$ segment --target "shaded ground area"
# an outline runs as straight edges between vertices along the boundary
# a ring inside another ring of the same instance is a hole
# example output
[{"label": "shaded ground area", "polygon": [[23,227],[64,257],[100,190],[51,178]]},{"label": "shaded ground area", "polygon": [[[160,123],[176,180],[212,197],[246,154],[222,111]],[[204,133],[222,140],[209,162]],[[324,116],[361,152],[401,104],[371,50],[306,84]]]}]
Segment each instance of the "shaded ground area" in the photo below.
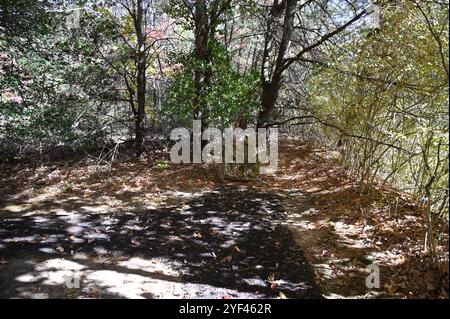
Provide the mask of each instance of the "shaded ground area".
[{"label": "shaded ground area", "polygon": [[[0,165],[0,295],[21,297],[119,297],[188,298],[192,297],[311,298],[320,296],[315,281],[323,296],[333,298],[448,298],[448,225],[440,225],[437,249],[441,257],[439,265],[433,264],[428,252],[424,251],[424,235],[425,215],[414,197],[391,187],[374,185],[368,193],[361,192],[356,177],[340,164],[337,152],[291,140],[282,140],[279,149],[280,159],[279,168],[275,175],[265,175],[252,182],[221,182],[214,167],[206,165],[171,165],[164,151],[139,161],[122,154],[112,166],[102,165],[91,156],[80,161]],[[373,263],[379,265],[381,273],[381,288],[369,289],[365,286],[366,266]],[[82,276],[82,290],[64,288],[64,279],[73,270],[79,270]]]},{"label": "shaded ground area", "polygon": [[[178,204],[156,209],[126,212],[101,208],[97,211],[88,203],[79,198],[56,203],[46,202],[17,214],[11,214],[0,221],[0,252],[5,263],[0,266],[1,298],[21,297],[42,298],[100,297],[157,298],[274,298],[281,296],[292,298],[320,298],[320,293],[314,282],[313,272],[286,227],[279,224],[287,218],[279,197],[275,194],[234,186],[224,186],[207,192],[174,194],[173,198]],[[68,289],[64,283],[73,273],[76,279],[80,276],[81,289]]]}]

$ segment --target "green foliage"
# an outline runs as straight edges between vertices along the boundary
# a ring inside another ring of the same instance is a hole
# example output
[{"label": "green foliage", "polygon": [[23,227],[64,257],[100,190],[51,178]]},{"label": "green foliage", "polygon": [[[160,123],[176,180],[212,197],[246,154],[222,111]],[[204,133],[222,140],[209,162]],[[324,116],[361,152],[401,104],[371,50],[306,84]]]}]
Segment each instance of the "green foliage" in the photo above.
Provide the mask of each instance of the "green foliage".
[{"label": "green foliage", "polygon": [[174,63],[178,63],[182,65],[181,70],[176,73],[173,78],[173,84],[170,90],[168,101],[165,112],[187,120],[191,119],[193,109],[195,108],[196,94],[194,79],[196,69],[211,72],[212,76],[210,86],[201,92],[199,99],[204,101],[208,108],[208,122],[219,127],[227,126],[239,120],[245,120],[251,123],[259,106],[258,94],[260,86],[259,74],[254,69],[246,74],[241,74],[233,68],[232,61],[223,46],[217,42],[211,43],[212,53],[212,60],[210,64],[206,65],[195,59],[192,54],[182,54],[174,58]]},{"label": "green foliage", "polygon": [[[26,11],[35,7],[27,7],[25,2],[19,2],[12,6],[7,7],[9,11],[20,10],[29,26],[36,27],[19,30],[10,30],[3,34],[0,73],[0,141],[2,157],[6,158],[18,153],[27,153],[27,151],[42,151],[59,146],[81,148],[96,143],[104,138],[106,131],[101,129],[106,120],[101,118],[104,113],[103,100],[114,99],[116,82],[114,73],[102,63],[94,44],[90,39],[88,29],[68,31],[64,26],[66,15],[58,12],[52,14],[51,19],[37,19]],[[47,4],[42,10],[55,9]],[[52,32],[36,32],[44,29],[52,30]],[[2,25],[10,22],[3,20]],[[83,21],[87,24],[88,16]]]},{"label": "green foliage", "polygon": [[[389,182],[398,187],[415,193],[438,214],[448,216],[448,137],[448,8],[436,6],[427,8],[430,16],[426,16],[412,3],[405,1],[384,9],[382,29],[368,34],[362,34],[354,43],[348,44],[338,58],[328,66],[317,71],[311,83],[311,95],[315,115],[324,122],[323,133],[332,140],[344,142],[341,151],[346,160],[360,176],[362,185],[369,185],[375,180]],[[432,18],[432,28],[427,20]]]},{"label": "green foliage", "polygon": [[158,161],[155,166],[157,168],[161,170],[165,170],[170,169],[171,165],[167,163],[162,161]]}]

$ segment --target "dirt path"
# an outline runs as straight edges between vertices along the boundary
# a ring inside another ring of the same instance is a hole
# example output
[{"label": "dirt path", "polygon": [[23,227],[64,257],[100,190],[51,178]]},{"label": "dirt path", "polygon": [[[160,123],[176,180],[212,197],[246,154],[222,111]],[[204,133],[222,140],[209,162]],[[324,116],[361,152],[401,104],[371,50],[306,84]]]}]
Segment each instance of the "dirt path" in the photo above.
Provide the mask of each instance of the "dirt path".
[{"label": "dirt path", "polygon": [[[111,170],[101,170],[89,161],[73,166],[68,174],[68,165],[55,164],[41,167],[20,166],[0,167],[0,298],[58,298],[240,298],[317,298],[321,297],[344,298],[392,297],[397,298],[436,297],[448,298],[448,273],[439,273],[430,263],[429,255],[423,252],[423,217],[410,195],[386,189],[362,195],[353,176],[336,163],[333,153],[320,148],[284,140],[280,145],[280,164],[276,175],[263,177],[251,183],[223,183],[216,177],[214,168],[201,165],[155,165],[164,159],[137,162],[133,159],[118,161]],[[382,278],[380,289],[370,290],[365,286],[366,266],[376,262],[380,267]],[[68,289],[64,280],[74,272],[80,277],[81,289]],[[448,269],[448,236],[438,248],[447,257],[441,269]]]},{"label": "dirt path", "polygon": [[[38,209],[33,208],[0,220],[0,234],[1,256],[5,263],[0,266],[0,298],[75,298],[79,297],[116,298],[274,298],[281,296],[291,298],[320,298],[312,270],[286,227],[282,225],[286,219],[285,211],[277,194],[230,186],[224,186],[205,193],[185,193],[177,198],[176,192],[171,199],[179,204],[151,210],[139,211],[109,211],[78,199],[59,204],[48,202]],[[65,286],[66,279],[73,273],[80,278],[81,289],[70,289]]]}]

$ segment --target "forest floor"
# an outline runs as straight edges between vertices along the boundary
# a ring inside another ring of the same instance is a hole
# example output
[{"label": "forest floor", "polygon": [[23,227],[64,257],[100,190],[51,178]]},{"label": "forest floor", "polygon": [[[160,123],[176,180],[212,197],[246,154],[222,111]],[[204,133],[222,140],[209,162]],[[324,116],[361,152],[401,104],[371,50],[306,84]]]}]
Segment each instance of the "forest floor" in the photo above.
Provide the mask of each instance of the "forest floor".
[{"label": "forest floor", "polygon": [[[448,298],[448,229],[443,231],[437,249],[445,257],[439,270],[432,264],[429,254],[423,251],[423,215],[412,196],[389,189],[375,190],[362,195],[355,178],[335,162],[335,153],[286,139],[280,143],[280,166],[278,172],[247,183],[223,182],[218,179],[215,167],[204,165],[171,165],[164,152],[137,161],[124,155],[112,166],[99,166],[94,157],[70,162],[56,161],[44,165],[18,164],[2,165],[0,173],[0,298],[386,298]],[[367,266],[373,263],[380,265],[381,286],[378,290],[366,288]],[[68,284],[80,282],[80,288],[66,285],[68,278],[76,278]]]}]

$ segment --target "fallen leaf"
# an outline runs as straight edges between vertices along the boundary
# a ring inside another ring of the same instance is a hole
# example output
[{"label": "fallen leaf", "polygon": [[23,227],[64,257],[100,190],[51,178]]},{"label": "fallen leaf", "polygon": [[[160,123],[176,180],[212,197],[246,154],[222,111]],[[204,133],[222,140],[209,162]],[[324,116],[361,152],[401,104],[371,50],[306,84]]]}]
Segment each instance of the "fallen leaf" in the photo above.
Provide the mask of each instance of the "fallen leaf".
[{"label": "fallen leaf", "polygon": [[211,230],[211,235],[213,236],[217,236],[219,234],[219,230],[215,228]]},{"label": "fallen leaf", "polygon": [[233,256],[229,255],[225,257],[220,261],[223,262],[231,262],[232,258],[232,257]]},{"label": "fallen leaf", "polygon": [[199,232],[195,232],[193,235],[194,238],[202,238],[202,234]]},{"label": "fallen leaf", "polygon": [[140,245],[140,242],[138,240],[133,239],[132,238],[131,243],[135,245]]},{"label": "fallen leaf", "polygon": [[282,292],[279,292],[279,295],[277,299],[287,299],[286,295]]},{"label": "fallen leaf", "polygon": [[270,273],[268,277],[269,282],[274,282],[275,280],[275,274],[274,273]]}]

